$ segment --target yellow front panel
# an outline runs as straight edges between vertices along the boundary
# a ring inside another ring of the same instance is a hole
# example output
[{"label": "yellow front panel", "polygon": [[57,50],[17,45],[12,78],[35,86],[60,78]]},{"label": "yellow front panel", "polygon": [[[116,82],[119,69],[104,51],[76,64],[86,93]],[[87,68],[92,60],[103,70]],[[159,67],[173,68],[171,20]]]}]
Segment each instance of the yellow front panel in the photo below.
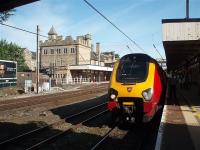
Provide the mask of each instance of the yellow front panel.
[{"label": "yellow front panel", "polygon": [[[134,84],[136,85],[122,85],[122,83],[116,81],[116,74],[119,63],[119,62],[120,61],[116,62],[112,73],[110,84],[110,88],[112,88],[118,91],[118,97],[139,97],[143,98],[142,95],[142,91],[143,91],[149,88],[153,88],[154,79],[155,65],[156,64],[150,63],[149,62],[148,75],[146,81],[139,83]],[[127,89],[128,87],[132,87],[132,88],[131,92],[128,92]]]}]

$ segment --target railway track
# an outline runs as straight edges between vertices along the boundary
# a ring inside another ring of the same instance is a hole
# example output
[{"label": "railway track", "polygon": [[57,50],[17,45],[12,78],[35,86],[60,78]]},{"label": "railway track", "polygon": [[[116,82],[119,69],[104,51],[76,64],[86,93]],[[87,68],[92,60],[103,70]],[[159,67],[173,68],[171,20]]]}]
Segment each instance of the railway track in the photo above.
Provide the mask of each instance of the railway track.
[{"label": "railway track", "polygon": [[[140,127],[136,126],[127,127],[120,129],[120,125],[116,124],[111,128],[107,126],[101,126],[106,125],[107,119],[104,120],[102,125],[102,117],[97,117],[102,115],[105,119],[105,115],[102,114],[106,113],[107,114],[104,108],[98,112],[95,111],[96,116],[92,115],[94,112],[91,110],[93,109],[97,110],[99,106],[88,109],[89,111],[85,110],[77,114],[68,117],[72,117],[73,118],[65,119],[60,123],[56,123],[53,125],[46,128],[52,129],[57,129],[60,131],[53,134],[48,134],[48,137],[43,137],[46,133],[42,131],[46,129],[36,131],[35,133],[28,135],[18,139],[14,139],[7,143],[0,143],[0,149],[7,149],[11,150],[13,148],[6,145],[12,145],[16,148],[20,142],[25,144],[21,146],[26,147],[19,150],[24,149],[28,150],[37,149],[47,150],[52,149],[66,149],[67,146],[69,150],[73,149],[92,149],[90,150],[99,149],[130,149],[135,149],[139,150],[144,149],[142,150],[153,149],[148,146],[145,146],[147,141],[151,139],[148,135],[151,131],[155,125],[153,122],[149,125],[145,125]],[[76,143],[83,143],[86,142],[91,143],[80,146],[76,146]],[[34,139],[33,134],[38,134],[39,136]],[[40,139],[40,141],[35,142],[36,138]],[[28,146],[26,144],[27,139],[32,139],[28,141]],[[82,113],[87,115],[90,114],[89,116],[82,115]],[[71,123],[66,125],[65,124],[66,122]],[[94,130],[98,130],[94,133],[93,132]],[[86,123],[87,121],[92,121],[88,123]],[[94,127],[99,127],[99,129]],[[29,145],[30,143],[34,145]],[[103,106],[105,103],[101,105]],[[80,116],[77,118],[76,116]],[[25,142],[24,140],[25,137]]]},{"label": "railway track", "polygon": [[[62,144],[64,144],[63,149],[67,146],[70,150],[73,149],[88,149],[100,149],[113,148],[112,145],[116,148],[123,149],[132,149],[134,146],[134,149],[146,149],[142,146],[147,144],[142,143],[149,140],[146,140],[146,133],[148,133],[148,129],[150,129],[153,127],[135,129],[131,132],[132,136],[128,138],[128,142],[124,144],[127,140],[127,138],[119,137],[117,130],[121,130],[115,126],[110,129],[110,126],[101,126],[103,125],[107,125],[107,120],[104,120],[104,123],[102,125],[102,118],[97,118],[102,115],[105,117],[104,113],[106,113],[105,108],[99,108],[98,106],[87,109],[81,112],[67,117],[58,122],[48,125],[42,127],[25,133],[7,140],[0,142],[0,149],[7,149],[11,150],[18,149],[24,149],[28,150],[35,149],[40,149],[44,150],[48,149],[61,149]],[[74,146],[77,142],[77,136],[79,136],[81,143],[85,143],[84,142],[86,138],[86,142],[91,142],[83,147],[79,146]],[[89,120],[94,120],[89,123],[85,123],[91,121]],[[68,138],[72,139],[70,142]],[[115,137],[115,136],[117,136],[117,141]],[[73,144],[73,138],[75,142]],[[124,146],[118,146],[119,144]],[[98,108],[99,112],[96,111]],[[83,94],[79,96],[84,96]],[[122,133],[125,135],[126,135],[126,133]],[[95,116],[92,114],[96,114]],[[98,126],[98,128],[94,127]],[[94,132],[94,130],[98,130]],[[127,134],[130,135],[130,133]],[[103,103],[102,106],[103,107]]]},{"label": "railway track", "polygon": [[[14,103],[21,101],[23,102],[24,100],[24,102],[29,101],[30,98],[36,100],[42,98],[42,100],[45,96],[45,98],[58,97],[59,97],[61,93],[51,93],[52,94],[42,95],[38,95],[31,97],[27,97],[15,99],[10,99],[2,101],[0,101],[0,106],[3,105]],[[62,92],[62,94],[66,96],[75,94],[81,92],[86,91],[90,91],[95,89],[93,88],[100,89],[106,89],[105,86],[106,88],[107,84],[102,84],[97,86],[93,86],[77,89],[79,90],[73,91],[68,91]]]},{"label": "railway track", "polygon": [[[63,119],[59,121],[52,124],[48,125],[42,127],[25,133],[7,140],[0,142],[0,149],[9,149],[9,150],[14,148],[14,149],[19,147],[21,149],[30,150],[38,148],[54,139],[58,138],[59,137],[64,134],[66,134],[73,129],[79,127],[80,125],[89,121],[104,114],[105,113],[109,111],[105,109],[106,102],[102,104],[98,105],[82,111],[76,114],[74,114]],[[48,132],[53,129],[59,129],[59,132],[53,133]],[[70,122],[71,123],[66,123],[66,122]],[[96,113],[95,114],[95,115],[92,114]]]},{"label": "railway track", "polygon": [[104,141],[108,138],[112,131],[114,131],[115,128],[116,130],[117,125],[116,125],[113,127],[106,133],[105,134],[92,148],[89,150],[94,150],[98,148],[103,142],[106,142]]},{"label": "railway track", "polygon": [[40,96],[25,98],[18,100],[14,99],[16,100],[5,101],[0,103],[0,112],[8,110],[24,108],[25,107],[29,107],[31,106],[44,104],[58,102],[56,103],[61,102],[63,103],[66,99],[73,98],[85,95],[89,95],[95,93],[99,93],[105,91],[106,91],[105,87],[101,87],[97,89],[91,89],[76,91],[64,93],[61,94],[61,93],[54,95],[51,94],[51,95]]}]

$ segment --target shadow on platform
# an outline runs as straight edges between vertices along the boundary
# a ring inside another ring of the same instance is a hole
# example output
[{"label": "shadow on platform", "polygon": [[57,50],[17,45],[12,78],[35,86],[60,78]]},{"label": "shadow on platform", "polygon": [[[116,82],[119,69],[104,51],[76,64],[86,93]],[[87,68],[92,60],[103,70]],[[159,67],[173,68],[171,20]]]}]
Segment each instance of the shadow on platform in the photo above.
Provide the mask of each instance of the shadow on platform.
[{"label": "shadow on platform", "polygon": [[193,113],[192,107],[195,106],[199,106],[199,98],[200,98],[197,94],[196,91],[192,91],[192,87],[190,90],[186,90],[180,89],[177,90],[177,98],[168,98],[165,105],[167,105],[166,110],[165,122],[163,124],[164,127],[163,132],[163,136],[161,150],[179,150],[177,149],[186,150],[195,150],[195,146],[199,147],[200,149],[200,145],[197,139],[198,138],[199,140],[200,127]]}]

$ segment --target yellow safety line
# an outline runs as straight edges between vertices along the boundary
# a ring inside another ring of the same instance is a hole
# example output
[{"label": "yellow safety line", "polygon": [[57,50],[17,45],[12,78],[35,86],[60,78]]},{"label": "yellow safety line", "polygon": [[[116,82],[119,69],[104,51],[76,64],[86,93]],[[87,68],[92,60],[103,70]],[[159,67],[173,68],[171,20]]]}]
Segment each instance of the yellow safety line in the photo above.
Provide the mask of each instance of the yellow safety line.
[{"label": "yellow safety line", "polygon": [[193,112],[197,112],[197,109],[196,108],[192,106],[192,110]]},{"label": "yellow safety line", "polygon": [[199,119],[200,119],[200,112],[198,112],[194,115]]}]

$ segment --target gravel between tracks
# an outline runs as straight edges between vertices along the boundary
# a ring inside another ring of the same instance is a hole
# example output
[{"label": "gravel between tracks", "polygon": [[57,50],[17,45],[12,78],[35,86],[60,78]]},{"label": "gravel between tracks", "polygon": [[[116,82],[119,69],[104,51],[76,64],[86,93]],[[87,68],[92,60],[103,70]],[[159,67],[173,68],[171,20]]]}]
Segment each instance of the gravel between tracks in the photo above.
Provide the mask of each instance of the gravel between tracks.
[{"label": "gravel between tracks", "polygon": [[[63,103],[59,103],[58,101],[51,104],[39,105],[31,107],[23,108],[22,108],[18,110],[12,110],[4,112],[0,112],[0,134],[1,132],[0,139],[1,141],[6,138],[10,137],[14,134],[23,133],[24,131],[28,131],[31,129],[46,125],[46,124],[50,124],[59,120],[65,115],[66,116],[68,112],[69,114],[76,110],[76,111],[80,111],[81,107],[84,107],[82,106],[86,101],[86,104],[91,102],[100,100],[103,97],[105,100],[105,96],[102,96],[107,93],[106,90],[98,93],[92,93],[88,95],[81,95],[75,98],[70,98]],[[75,105],[78,104],[72,109],[71,110],[71,105]],[[82,102],[84,103],[79,106],[77,105],[80,103]],[[83,88],[87,90],[87,87]],[[70,106],[69,108],[67,107]]]},{"label": "gravel between tracks", "polygon": [[48,123],[46,124],[50,124],[50,123],[60,119],[60,116],[54,114],[51,110],[51,109],[60,108],[58,107],[69,105],[87,100],[96,98],[101,97],[101,96],[106,94],[106,92],[101,92],[103,93],[98,93],[97,95],[93,94],[93,95],[77,97],[77,99],[73,101],[63,104],[61,104],[57,103],[38,106],[36,107],[34,106],[17,110],[8,111],[4,112],[0,112],[0,122],[10,122],[19,124],[23,123],[27,123],[33,121],[42,121]]},{"label": "gravel between tracks", "polygon": [[[25,93],[23,94],[19,94],[9,95],[5,94],[8,96],[0,96],[0,102],[5,101],[7,101],[15,99],[23,98],[34,97],[46,95],[55,94],[64,92],[77,91],[83,89],[87,89],[93,87],[105,86],[106,88],[108,85],[108,83],[107,82],[104,82],[100,83],[89,83],[85,84],[71,85],[66,86],[62,88],[56,87],[52,88],[52,91],[50,92],[42,92],[38,94],[34,93],[34,92],[26,94]],[[1,89],[0,90],[1,92],[5,92]],[[10,88],[13,91],[14,88]],[[9,88],[7,89],[8,91],[9,89]]]}]

